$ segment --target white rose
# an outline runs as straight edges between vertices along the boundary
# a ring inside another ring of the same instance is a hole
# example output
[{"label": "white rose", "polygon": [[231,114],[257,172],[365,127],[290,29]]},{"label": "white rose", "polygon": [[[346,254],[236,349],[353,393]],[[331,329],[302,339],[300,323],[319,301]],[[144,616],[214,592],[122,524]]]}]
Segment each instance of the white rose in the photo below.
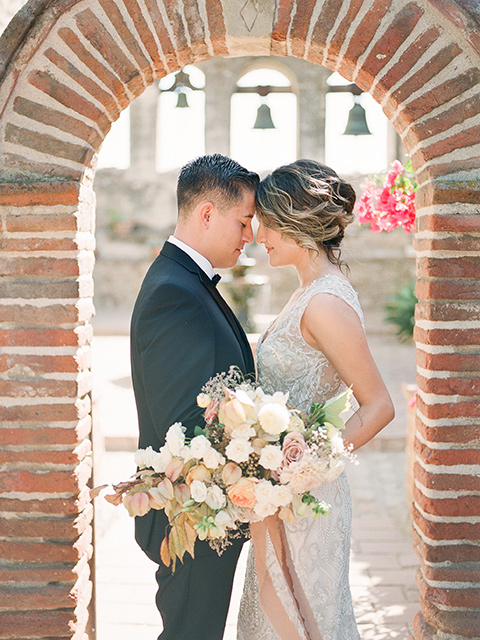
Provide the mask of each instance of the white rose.
[{"label": "white rose", "polygon": [[274,498],[276,506],[283,507],[289,505],[292,499],[292,493],[289,487],[284,485],[275,485],[274,488]]},{"label": "white rose", "polygon": [[256,435],[256,431],[250,424],[246,423],[242,423],[236,427],[231,431],[232,438],[242,438],[247,439],[251,437]]},{"label": "white rose", "polygon": [[191,440],[190,446],[190,450],[194,458],[201,459],[207,451],[207,450],[211,448],[211,444],[209,440],[203,435],[198,435]]},{"label": "white rose", "polygon": [[276,505],[267,503],[263,503],[257,502],[254,507],[254,513],[262,519],[275,514],[277,510]]},{"label": "white rose", "polygon": [[207,394],[203,393],[201,393],[197,396],[196,401],[197,399],[197,405],[201,408],[206,408],[210,405],[212,401],[211,397]]},{"label": "white rose", "polygon": [[206,467],[212,470],[217,469],[220,464],[224,464],[225,458],[217,451],[212,447],[210,447],[203,456],[203,461]]},{"label": "white rose", "polygon": [[190,486],[190,491],[192,499],[199,503],[204,502],[206,498],[207,494],[207,487],[204,482],[198,480],[194,480]]},{"label": "white rose", "polygon": [[208,487],[205,499],[206,503],[211,509],[216,510],[223,508],[226,504],[226,497],[220,487],[216,485]]},{"label": "white rose", "polygon": [[271,482],[267,480],[261,480],[255,487],[255,495],[257,502],[262,503],[268,503],[273,504],[275,500],[275,489]]},{"label": "white rose", "polygon": [[134,458],[136,466],[140,468],[145,467],[151,467],[152,456],[158,455],[153,450],[151,446],[150,446],[145,449],[138,449],[135,454]]},{"label": "white rose", "polygon": [[253,447],[249,441],[241,438],[233,438],[227,446],[225,451],[228,458],[233,461],[239,463],[248,461],[250,453],[253,451]]},{"label": "white rose", "polygon": [[265,468],[271,470],[275,470],[282,464],[283,460],[283,454],[282,450],[280,446],[272,445],[266,445],[261,451],[260,459],[259,460],[259,464]]},{"label": "white rose", "polygon": [[188,462],[190,460],[194,458],[189,446],[186,445],[181,448],[179,455],[183,460],[184,462]]},{"label": "white rose", "polygon": [[286,407],[276,403],[272,402],[264,405],[260,410],[258,416],[261,427],[268,434],[278,435],[288,428],[290,417],[290,413]]},{"label": "white rose", "polygon": [[170,452],[175,456],[178,456],[185,442],[185,433],[186,428],[179,422],[172,424],[168,430],[166,436],[166,443]]},{"label": "white rose", "polygon": [[150,464],[156,473],[163,473],[168,465],[171,461],[173,457],[170,451],[167,446],[163,446],[158,453],[155,453],[155,455],[151,460]]}]

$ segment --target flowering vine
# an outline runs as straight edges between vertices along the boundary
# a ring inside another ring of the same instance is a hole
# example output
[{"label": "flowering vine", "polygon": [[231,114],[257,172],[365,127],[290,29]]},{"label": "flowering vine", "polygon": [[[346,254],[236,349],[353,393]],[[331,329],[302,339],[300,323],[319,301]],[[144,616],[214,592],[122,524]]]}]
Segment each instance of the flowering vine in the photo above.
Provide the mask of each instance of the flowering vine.
[{"label": "flowering vine", "polygon": [[361,224],[370,224],[372,233],[378,233],[384,231],[389,232],[401,226],[409,235],[414,227],[415,221],[415,193],[417,186],[414,180],[414,175],[410,161],[403,166],[400,161],[395,160],[385,178],[378,177],[367,182],[359,201],[355,204],[355,209],[358,214],[358,219]]}]

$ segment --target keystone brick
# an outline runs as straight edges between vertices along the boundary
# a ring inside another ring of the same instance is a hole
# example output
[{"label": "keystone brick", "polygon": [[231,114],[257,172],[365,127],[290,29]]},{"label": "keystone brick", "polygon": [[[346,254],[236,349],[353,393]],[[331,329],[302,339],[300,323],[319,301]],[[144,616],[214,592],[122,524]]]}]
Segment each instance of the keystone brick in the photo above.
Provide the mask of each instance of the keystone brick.
[{"label": "keystone brick", "polygon": [[[143,72],[148,83],[154,82],[153,72],[150,65],[150,61],[144,55],[138,41],[138,35],[132,34],[125,22],[117,4],[111,0],[99,0],[99,4],[102,6],[120,37],[132,55],[138,66]],[[139,34],[142,29],[138,29]],[[143,27],[146,28],[146,22]]]},{"label": "keystone brick", "polygon": [[89,8],[75,15],[78,28],[85,37],[100,54],[110,66],[124,84],[128,86],[134,93],[136,90],[140,91],[145,87],[139,73],[139,69],[133,65],[130,61],[123,53],[117,43],[99,20]]}]

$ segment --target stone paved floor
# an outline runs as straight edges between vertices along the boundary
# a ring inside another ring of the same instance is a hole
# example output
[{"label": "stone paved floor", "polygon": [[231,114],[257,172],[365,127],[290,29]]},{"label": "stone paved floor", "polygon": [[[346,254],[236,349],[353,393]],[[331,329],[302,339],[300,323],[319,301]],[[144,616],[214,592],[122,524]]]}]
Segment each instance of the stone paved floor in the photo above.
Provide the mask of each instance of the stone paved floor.
[{"label": "stone paved floor", "polygon": [[[397,420],[378,437],[379,442],[358,452],[358,464],[348,468],[354,509],[350,582],[361,640],[408,639],[414,616],[419,609],[415,577],[417,563],[409,533],[408,510],[405,501],[405,453],[400,448],[405,438],[403,400],[399,388],[402,381],[411,380],[413,351],[381,336],[369,340],[375,357],[394,399],[397,411]],[[133,542],[133,523],[123,509],[114,507],[103,501],[97,501],[96,517],[97,607],[98,640],[156,640],[161,628],[159,615],[154,604],[155,591],[154,566]],[[135,414],[129,380],[128,341],[124,336],[94,338],[96,483],[125,479],[134,470],[133,458]],[[242,587],[245,558],[243,553],[238,568],[231,609],[224,640],[235,640],[235,619]]]}]

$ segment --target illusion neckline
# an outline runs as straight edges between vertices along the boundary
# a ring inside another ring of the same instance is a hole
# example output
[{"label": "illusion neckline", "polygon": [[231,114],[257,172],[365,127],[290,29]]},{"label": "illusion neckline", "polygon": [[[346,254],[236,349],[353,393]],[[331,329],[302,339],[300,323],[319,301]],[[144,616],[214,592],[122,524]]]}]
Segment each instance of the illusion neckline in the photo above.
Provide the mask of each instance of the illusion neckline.
[{"label": "illusion neckline", "polygon": [[335,274],[328,273],[316,278],[308,285],[305,288],[292,305],[289,312],[280,318],[281,313],[270,323],[261,336],[258,343],[259,347],[263,345],[268,337],[272,335],[285,319],[289,317],[290,313],[298,303],[314,284],[322,280],[329,278],[334,278],[342,280],[350,284],[349,280],[346,277]]}]

